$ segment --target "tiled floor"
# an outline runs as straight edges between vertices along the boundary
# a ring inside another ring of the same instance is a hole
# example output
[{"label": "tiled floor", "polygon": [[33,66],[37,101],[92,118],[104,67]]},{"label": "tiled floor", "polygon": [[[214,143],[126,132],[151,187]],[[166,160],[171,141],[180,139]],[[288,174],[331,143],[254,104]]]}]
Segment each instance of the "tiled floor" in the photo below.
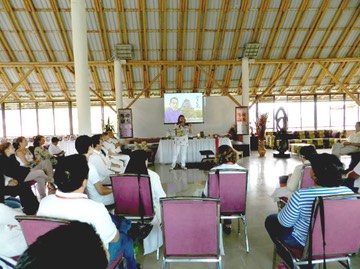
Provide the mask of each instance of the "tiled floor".
[{"label": "tiled floor", "polygon": [[[224,240],[225,256],[223,256],[223,268],[245,268],[268,269],[272,268],[273,245],[264,227],[264,220],[268,215],[277,211],[276,205],[273,201],[270,196],[274,189],[278,183],[278,176],[291,173],[296,165],[300,163],[299,158],[293,155],[288,159],[277,159],[273,157],[273,150],[268,150],[264,158],[259,158],[257,151],[252,151],[250,157],[245,157],[239,164],[245,167],[249,170],[249,179],[247,203],[247,219],[250,249],[250,253],[246,253],[243,232],[239,237],[236,232],[236,221],[233,222],[233,232],[229,235],[224,235]],[[169,170],[170,165],[164,165],[156,164],[153,168],[160,176],[164,189],[168,196],[177,196],[198,195],[204,187],[207,172],[198,169],[178,170]],[[161,268],[162,255],[157,262],[155,253],[144,256],[139,256],[137,259],[142,265],[144,269],[157,269]],[[188,263],[171,264],[171,269],[182,268],[216,268],[215,264],[197,263]],[[353,259],[353,268],[360,268],[360,255],[356,255]],[[328,269],[343,268],[338,263],[328,264]],[[342,160],[346,166],[350,161],[350,157],[343,157]],[[319,153],[324,152],[330,152],[327,150],[320,150]],[[201,219],[198,224],[201,225]]]}]

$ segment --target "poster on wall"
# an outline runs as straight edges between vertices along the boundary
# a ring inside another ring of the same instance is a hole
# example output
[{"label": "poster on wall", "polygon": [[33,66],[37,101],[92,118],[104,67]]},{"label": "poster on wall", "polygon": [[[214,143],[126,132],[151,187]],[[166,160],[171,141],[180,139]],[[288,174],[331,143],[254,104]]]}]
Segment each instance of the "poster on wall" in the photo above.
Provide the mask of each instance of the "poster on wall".
[{"label": "poster on wall", "polygon": [[119,132],[120,138],[132,138],[133,136],[132,114],[132,110],[130,109],[118,109],[118,114]]},{"label": "poster on wall", "polygon": [[240,107],[236,107],[235,110],[235,118],[237,130],[237,134],[246,135],[250,134],[249,133],[249,118],[248,107],[246,106],[242,106]]}]

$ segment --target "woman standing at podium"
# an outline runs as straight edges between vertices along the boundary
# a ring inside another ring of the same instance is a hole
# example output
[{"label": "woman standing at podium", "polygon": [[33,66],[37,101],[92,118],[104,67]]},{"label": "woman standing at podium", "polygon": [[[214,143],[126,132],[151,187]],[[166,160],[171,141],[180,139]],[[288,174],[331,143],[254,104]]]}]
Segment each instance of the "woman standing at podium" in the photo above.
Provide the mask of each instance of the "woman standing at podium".
[{"label": "woman standing at podium", "polygon": [[171,169],[174,169],[176,165],[179,153],[181,153],[181,158],[180,160],[181,164],[181,168],[185,170],[187,169],[185,165],[186,163],[186,158],[188,143],[188,135],[192,133],[192,125],[190,124],[186,124],[186,120],[184,115],[179,115],[177,123],[174,128],[175,137],[174,138],[173,155]]}]

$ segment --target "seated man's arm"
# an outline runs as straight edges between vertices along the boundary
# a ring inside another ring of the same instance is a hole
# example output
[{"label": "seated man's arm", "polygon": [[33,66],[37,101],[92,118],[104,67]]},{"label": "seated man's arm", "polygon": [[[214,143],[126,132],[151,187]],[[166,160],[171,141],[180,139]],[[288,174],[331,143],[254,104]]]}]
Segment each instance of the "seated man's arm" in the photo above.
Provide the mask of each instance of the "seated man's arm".
[{"label": "seated man's arm", "polygon": [[106,195],[112,193],[112,188],[107,187],[102,185],[101,181],[98,181],[98,182],[94,184],[95,188],[100,195]]}]

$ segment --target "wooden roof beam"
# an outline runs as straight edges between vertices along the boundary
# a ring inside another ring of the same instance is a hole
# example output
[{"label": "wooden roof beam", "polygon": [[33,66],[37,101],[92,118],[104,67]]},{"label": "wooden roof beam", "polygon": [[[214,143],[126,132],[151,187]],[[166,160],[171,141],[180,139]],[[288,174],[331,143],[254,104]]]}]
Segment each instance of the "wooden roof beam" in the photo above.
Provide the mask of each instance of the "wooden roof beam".
[{"label": "wooden roof beam", "polygon": [[320,62],[317,63],[328,73],[328,74],[336,83],[343,91],[344,92],[350,96],[352,100],[353,99],[360,107],[360,100],[343,85],[327,68]]},{"label": "wooden roof beam", "polygon": [[[214,82],[219,88],[220,89],[224,92],[224,90],[227,90],[219,83],[206,72],[201,66],[197,65],[197,66],[205,75],[208,79],[210,79],[214,80]],[[234,97],[227,93],[226,96],[228,96],[237,106],[241,106],[241,105]]]},{"label": "wooden roof beam", "polygon": [[270,92],[272,88],[278,79],[295,63],[291,63],[277,76],[263,92],[259,95],[258,95],[256,99],[249,107],[250,109],[255,103],[259,102],[259,100],[265,95],[269,93],[267,92]]},{"label": "wooden roof beam", "polygon": [[165,69],[164,69],[149,83],[148,87],[143,89],[134,99],[135,100],[133,100],[128,104],[126,108],[130,108],[144,93],[146,91],[153,85],[162,74],[163,73],[167,70],[167,66],[166,65]]},{"label": "wooden roof beam", "polygon": [[24,80],[35,70],[35,67],[32,67],[22,76],[18,82],[14,84],[12,88],[8,90],[8,91],[0,100],[0,104],[2,104],[10,94],[14,93],[19,85],[21,85]]}]

